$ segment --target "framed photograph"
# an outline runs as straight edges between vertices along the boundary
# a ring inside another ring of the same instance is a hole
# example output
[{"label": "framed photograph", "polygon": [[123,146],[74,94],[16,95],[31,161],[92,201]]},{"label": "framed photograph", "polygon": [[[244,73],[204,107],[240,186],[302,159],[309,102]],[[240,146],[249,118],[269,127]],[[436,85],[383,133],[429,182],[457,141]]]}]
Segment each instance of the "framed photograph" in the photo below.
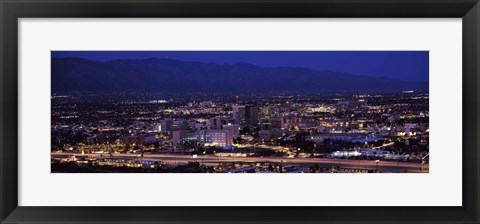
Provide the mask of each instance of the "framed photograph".
[{"label": "framed photograph", "polygon": [[433,0],[387,1],[292,1],[288,0],[256,1],[171,1],[163,0],[133,1],[46,0],[28,1],[1,0],[1,17],[0,210],[1,223],[452,223],[479,223],[479,155],[478,150],[480,5],[477,0],[454,1]]}]

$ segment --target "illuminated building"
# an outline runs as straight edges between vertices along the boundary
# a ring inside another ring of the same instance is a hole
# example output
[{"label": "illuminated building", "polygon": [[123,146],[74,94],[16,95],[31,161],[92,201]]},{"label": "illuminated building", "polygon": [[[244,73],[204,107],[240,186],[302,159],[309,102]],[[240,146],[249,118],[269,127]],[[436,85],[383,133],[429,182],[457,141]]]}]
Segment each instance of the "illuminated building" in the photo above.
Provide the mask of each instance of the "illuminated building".
[{"label": "illuminated building", "polygon": [[210,118],[207,126],[211,129],[222,129],[222,126],[226,124],[227,124],[227,117],[217,116],[218,117]]},{"label": "illuminated building", "polygon": [[196,132],[188,130],[173,130],[172,133],[172,143],[174,148],[176,148],[180,146],[183,146],[184,143],[189,142],[193,142],[197,141],[197,139]]},{"label": "illuminated building", "polygon": [[270,113],[270,109],[269,106],[265,106],[261,108],[261,118],[263,122],[265,122],[269,121],[270,117],[269,118]]},{"label": "illuminated building", "polygon": [[222,147],[233,144],[233,134],[231,130],[198,130],[197,133],[197,138],[200,143],[202,143],[206,146],[220,146]]},{"label": "illuminated building", "polygon": [[171,128],[173,123],[172,119],[167,118],[167,119],[162,120],[158,126],[158,132],[160,132],[167,133],[171,131]]}]

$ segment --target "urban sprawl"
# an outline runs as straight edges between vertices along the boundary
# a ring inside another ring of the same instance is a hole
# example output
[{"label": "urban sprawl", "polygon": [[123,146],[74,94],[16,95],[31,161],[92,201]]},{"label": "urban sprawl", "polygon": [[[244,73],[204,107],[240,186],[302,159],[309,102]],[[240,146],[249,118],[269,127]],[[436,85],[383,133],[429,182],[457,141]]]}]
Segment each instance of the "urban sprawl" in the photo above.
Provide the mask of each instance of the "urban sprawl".
[{"label": "urban sprawl", "polygon": [[407,91],[398,94],[318,94],[273,92],[236,94],[230,93],[191,93],[187,94],[171,93],[86,93],[52,94],[51,137],[51,172],[114,173],[142,172],[147,173],[384,173],[429,172],[429,95]]}]

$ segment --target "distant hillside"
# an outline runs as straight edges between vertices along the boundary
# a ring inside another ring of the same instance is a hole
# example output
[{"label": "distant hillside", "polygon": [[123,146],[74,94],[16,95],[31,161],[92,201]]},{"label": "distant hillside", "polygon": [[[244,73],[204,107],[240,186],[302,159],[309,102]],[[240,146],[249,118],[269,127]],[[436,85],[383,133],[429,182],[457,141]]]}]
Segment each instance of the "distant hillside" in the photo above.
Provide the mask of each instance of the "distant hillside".
[{"label": "distant hillside", "polygon": [[246,63],[226,64],[205,63],[154,58],[144,59],[130,59],[101,62],[77,58],[52,58],[51,64],[52,72],[52,92],[82,91],[124,91],[157,92],[211,92],[270,91],[291,91],[322,92],[326,91],[385,92],[395,92],[407,90],[420,91],[424,92],[428,91],[428,82],[409,82],[387,78],[368,77],[328,71],[322,71],[304,68],[288,67],[267,68]]}]

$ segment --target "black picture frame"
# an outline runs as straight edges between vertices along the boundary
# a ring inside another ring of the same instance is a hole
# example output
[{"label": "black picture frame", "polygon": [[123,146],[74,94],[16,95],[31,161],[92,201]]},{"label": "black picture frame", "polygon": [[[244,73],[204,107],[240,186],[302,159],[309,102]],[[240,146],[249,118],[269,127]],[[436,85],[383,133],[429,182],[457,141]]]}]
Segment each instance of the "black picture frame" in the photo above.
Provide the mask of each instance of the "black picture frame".
[{"label": "black picture frame", "polygon": [[[0,223],[473,223],[480,223],[479,212],[479,167],[480,159],[478,151],[479,123],[480,27],[480,5],[477,0],[259,0],[255,1],[249,0],[120,0],[116,1],[100,0],[0,0],[1,31],[0,119]],[[18,206],[18,107],[18,22],[18,18],[74,18],[77,17],[99,18],[144,17],[210,17],[214,18],[243,17],[254,18],[331,17],[412,18],[462,18],[463,46],[462,82],[463,138],[463,206],[459,207],[30,207]]]}]

